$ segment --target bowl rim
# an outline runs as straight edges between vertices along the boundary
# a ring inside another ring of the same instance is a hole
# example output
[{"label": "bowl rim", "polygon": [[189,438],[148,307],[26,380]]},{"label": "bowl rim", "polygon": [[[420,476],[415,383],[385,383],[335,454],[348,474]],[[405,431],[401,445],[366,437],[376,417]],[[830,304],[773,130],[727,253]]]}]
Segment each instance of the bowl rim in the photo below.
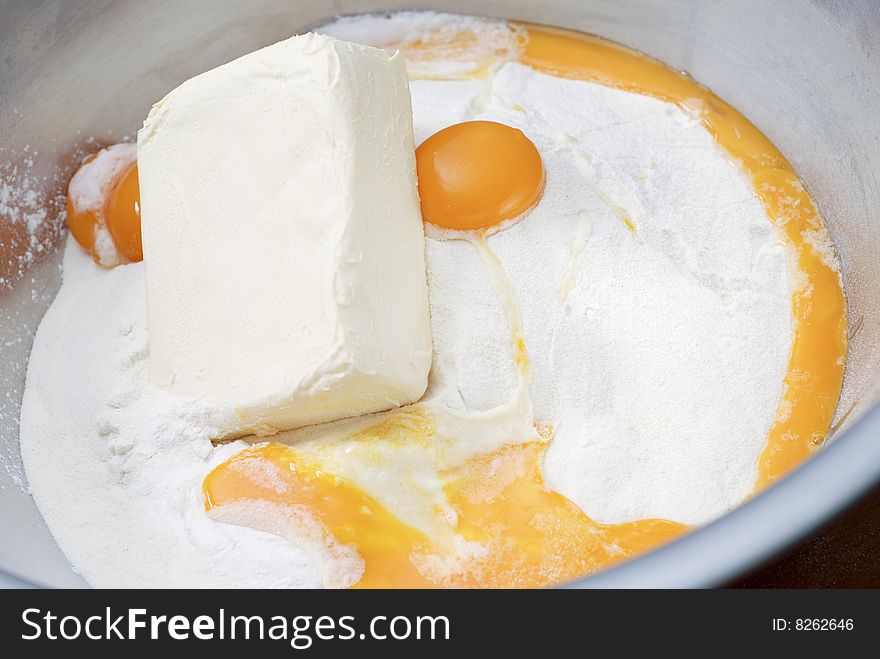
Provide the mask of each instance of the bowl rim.
[{"label": "bowl rim", "polygon": [[607,569],[566,584],[570,588],[705,588],[722,586],[737,577],[744,576],[796,544],[854,504],[880,482],[880,404],[875,404],[846,431],[780,481],[721,517],[662,547]]}]

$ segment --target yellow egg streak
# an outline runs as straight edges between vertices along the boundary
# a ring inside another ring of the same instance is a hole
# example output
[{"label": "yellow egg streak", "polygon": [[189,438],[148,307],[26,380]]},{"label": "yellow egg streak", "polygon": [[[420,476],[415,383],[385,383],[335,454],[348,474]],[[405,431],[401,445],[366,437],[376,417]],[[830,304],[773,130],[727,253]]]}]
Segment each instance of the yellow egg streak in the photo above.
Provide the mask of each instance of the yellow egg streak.
[{"label": "yellow egg streak", "polygon": [[[535,587],[570,580],[655,547],[688,530],[686,526],[662,520],[641,520],[623,524],[601,525],[589,519],[575,504],[547,487],[541,475],[541,460],[551,438],[548,425],[539,427],[546,442],[513,443],[487,455],[481,455],[442,475],[444,492],[455,515],[454,533],[481,549],[465,558],[406,524],[352,482],[322,470],[320,463],[291,447],[274,442],[249,448],[214,469],[204,480],[207,510],[240,500],[254,499],[307,508],[339,542],[355,546],[366,566],[358,587]],[[804,282],[793,295],[793,345],[778,414],[759,462],[756,488],[762,488],[788,472],[819,447],[827,435],[840,392],[847,347],[845,299],[838,274],[813,247],[813,236],[825,234],[817,209],[789,163],[767,138],[737,111],[694,80],[642,54],[592,36],[553,28],[520,25],[528,35],[519,60],[534,69],[559,76],[586,80],[671,101],[702,120],[719,144],[752,180],[756,193],[792,250]],[[372,442],[433,441],[430,429],[416,428],[409,440],[398,424],[400,413],[358,435],[367,452]],[[234,468],[237,462],[256,457],[279,466],[287,491],[261,483],[250,470]],[[513,348],[520,368],[528,358],[520,338]]]},{"label": "yellow egg streak", "polygon": [[[491,454],[475,457],[449,476],[445,491],[458,520],[455,530],[464,540],[480,544],[481,551],[473,559],[463,560],[449,549],[436,546],[422,533],[397,518],[372,497],[347,480],[326,472],[290,447],[275,442],[246,449],[210,473],[204,481],[207,509],[246,499],[257,499],[287,506],[305,506],[340,543],[355,546],[365,564],[364,573],[355,588],[486,587],[537,587],[570,580],[665,542],[685,530],[685,526],[661,520],[648,520],[608,526],[593,522],[570,500],[544,486],[540,465],[547,443],[533,442],[509,446]],[[251,470],[235,468],[237,463],[257,458],[275,463],[286,487],[268,486]],[[431,568],[435,564],[455,566],[448,571]]]},{"label": "yellow egg streak", "polygon": [[847,346],[846,301],[838,274],[813,247],[812,235],[825,235],[825,229],[814,203],[789,162],[769,140],[737,110],[685,74],[673,70],[658,61],[619,45],[590,35],[542,26],[527,25],[528,40],[519,61],[537,70],[557,76],[590,81],[674,103],[692,115],[700,118],[718,143],[748,175],[770,218],[780,229],[796,257],[796,264],[805,281],[794,293],[792,304],[794,336],[782,400],[765,448],[759,460],[756,488],[760,489],[780,478],[817,450],[825,440],[836,409],[842,385]]}]

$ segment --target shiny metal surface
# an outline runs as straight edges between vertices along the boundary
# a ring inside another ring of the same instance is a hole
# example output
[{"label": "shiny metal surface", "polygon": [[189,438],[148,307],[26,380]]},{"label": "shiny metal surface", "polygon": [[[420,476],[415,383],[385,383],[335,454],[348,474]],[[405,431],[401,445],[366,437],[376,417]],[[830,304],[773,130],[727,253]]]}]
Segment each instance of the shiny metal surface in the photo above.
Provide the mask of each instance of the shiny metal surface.
[{"label": "shiny metal surface", "polygon": [[[0,184],[9,167],[31,156],[46,193],[59,190],[87,136],[104,143],[134,133],[153,102],[192,75],[338,14],[417,6],[543,22],[599,34],[644,51],[692,74],[740,109],[780,147],[798,169],[819,204],[841,255],[854,335],[835,442],[789,478],[727,516],[658,551],[580,582],[577,586],[712,586],[740,574],[799,539],[880,480],[880,304],[880,100],[880,3],[836,0],[723,1],[717,0],[564,0],[538,3],[529,0],[425,1],[215,0],[0,0]],[[32,335],[59,284],[59,232],[47,232],[46,249],[20,272],[20,258],[29,245],[0,200],[0,525],[0,570],[35,584],[62,586],[82,585],[53,542],[22,483],[18,447],[18,411]],[[0,574],[0,582],[12,584],[13,580]]]}]

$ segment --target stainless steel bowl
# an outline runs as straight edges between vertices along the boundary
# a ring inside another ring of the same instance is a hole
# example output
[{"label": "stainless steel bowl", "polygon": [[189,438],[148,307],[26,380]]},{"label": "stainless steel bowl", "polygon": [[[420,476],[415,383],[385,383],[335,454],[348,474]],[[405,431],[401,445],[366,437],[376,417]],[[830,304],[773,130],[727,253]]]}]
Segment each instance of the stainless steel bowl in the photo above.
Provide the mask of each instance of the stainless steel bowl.
[{"label": "stainless steel bowl", "polygon": [[[712,586],[743,573],[801,538],[880,482],[880,183],[880,3],[851,0],[727,0],[609,0],[541,2],[526,0],[327,0],[252,0],[246,3],[193,0],[0,0],[0,180],[24,160],[32,157],[40,194],[58,194],[87,135],[106,143],[134,133],[153,102],[188,77],[339,14],[416,6],[540,22],[596,33],[641,50],[691,74],[741,110],[779,146],[797,168],[819,204],[842,258],[853,336],[835,440],[815,458],[773,488],[723,518],[659,550],[578,582],[576,586]],[[45,249],[18,274],[28,245],[20,222],[14,222],[0,195],[0,481],[0,584],[82,585],[52,539],[26,489],[18,449],[18,417],[27,360],[35,328],[58,287],[61,231],[57,222],[45,231]]]}]

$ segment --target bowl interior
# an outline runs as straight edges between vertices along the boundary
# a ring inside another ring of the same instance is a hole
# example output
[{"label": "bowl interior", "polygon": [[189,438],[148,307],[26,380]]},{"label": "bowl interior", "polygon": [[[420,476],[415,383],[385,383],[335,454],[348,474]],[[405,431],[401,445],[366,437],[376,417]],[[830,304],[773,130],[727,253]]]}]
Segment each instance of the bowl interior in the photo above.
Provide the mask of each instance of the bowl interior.
[{"label": "bowl interior", "polygon": [[[0,570],[34,583],[57,586],[82,585],[55,544],[28,494],[18,450],[18,415],[32,336],[60,283],[60,246],[65,232],[58,197],[83,150],[133,136],[152,104],[186,78],[341,13],[420,7],[525,20],[592,32],[637,48],[693,75],[743,112],[776,143],[797,168],[820,207],[842,259],[852,337],[844,392],[835,425],[836,443],[795,475],[727,517],[659,551],[585,581],[585,585],[712,585],[752,565],[809,531],[880,478],[880,450],[868,440],[880,432],[880,413],[867,414],[880,395],[880,205],[880,123],[867,119],[880,115],[880,4],[818,0],[783,7],[754,0],[732,3],[651,0],[531,2],[527,0],[443,1],[402,0],[256,0],[246,3],[200,3],[63,0],[40,0],[0,4],[0,393],[0,521],[7,530],[0,540]],[[20,194],[29,185],[33,195]]]}]

